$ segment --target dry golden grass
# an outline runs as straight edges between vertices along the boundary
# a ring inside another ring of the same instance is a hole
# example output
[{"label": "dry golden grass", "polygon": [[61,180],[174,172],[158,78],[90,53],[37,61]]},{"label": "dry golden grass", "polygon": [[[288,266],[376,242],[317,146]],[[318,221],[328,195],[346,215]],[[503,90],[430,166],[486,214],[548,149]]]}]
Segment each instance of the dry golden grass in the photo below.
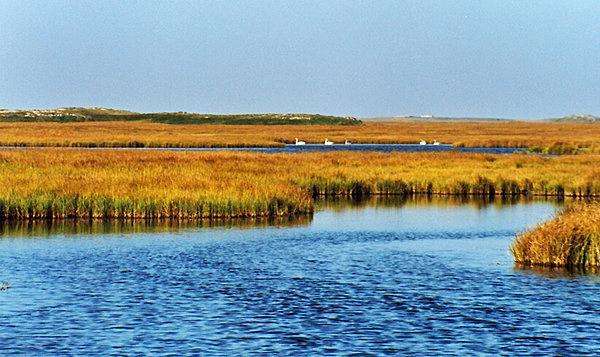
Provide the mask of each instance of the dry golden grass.
[{"label": "dry golden grass", "polygon": [[511,251],[517,263],[526,266],[564,267],[571,268],[600,267],[600,203],[570,205],[559,213],[557,217],[523,234],[519,235],[511,247]]},{"label": "dry golden grass", "polygon": [[295,137],[310,143],[322,143],[325,138],[338,142],[349,140],[356,143],[416,143],[423,139],[429,142],[434,140],[459,146],[510,147],[527,147],[540,151],[567,153],[582,148],[589,152],[600,152],[600,125],[571,123],[515,122],[417,122],[404,121],[383,123],[369,122],[354,126],[330,125],[177,125],[142,122],[87,122],[65,123],[0,123],[0,146],[73,146],[96,147],[208,147],[275,146],[293,142]]},{"label": "dry golden grass", "polygon": [[532,155],[497,155],[442,153],[355,153],[347,152],[292,154],[266,154],[235,152],[166,152],[59,149],[0,150],[0,219],[85,217],[102,218],[160,218],[193,219],[204,217],[246,217],[291,215],[312,212],[314,195],[341,195],[362,196],[372,194],[411,194],[418,193],[468,195],[570,195],[589,196],[600,195],[600,155],[586,155],[543,157]]}]

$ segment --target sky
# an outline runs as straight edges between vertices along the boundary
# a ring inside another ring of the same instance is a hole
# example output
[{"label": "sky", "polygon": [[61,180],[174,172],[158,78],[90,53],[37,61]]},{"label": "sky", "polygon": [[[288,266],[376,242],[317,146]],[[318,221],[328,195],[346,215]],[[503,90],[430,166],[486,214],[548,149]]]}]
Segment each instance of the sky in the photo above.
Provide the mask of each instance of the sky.
[{"label": "sky", "polygon": [[549,1],[374,1],[120,1],[54,1],[0,0],[0,108],[49,108],[71,106],[101,106],[146,112],[159,111],[181,111],[211,113],[297,112],[360,116],[422,115],[522,118],[556,117],[574,113],[600,114],[600,0]]}]

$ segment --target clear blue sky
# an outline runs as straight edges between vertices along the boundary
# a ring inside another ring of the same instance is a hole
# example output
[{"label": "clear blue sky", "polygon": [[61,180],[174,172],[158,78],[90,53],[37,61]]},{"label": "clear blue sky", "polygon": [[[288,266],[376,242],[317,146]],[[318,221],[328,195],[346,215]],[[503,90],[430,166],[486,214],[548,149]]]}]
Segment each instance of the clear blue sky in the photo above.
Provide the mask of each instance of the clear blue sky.
[{"label": "clear blue sky", "polygon": [[107,106],[142,111],[189,111],[219,113],[259,112],[308,112],[370,116],[429,113],[454,116],[545,117],[576,113],[600,114],[600,1],[349,1],[49,1],[0,0],[0,108],[46,108],[64,106]]}]

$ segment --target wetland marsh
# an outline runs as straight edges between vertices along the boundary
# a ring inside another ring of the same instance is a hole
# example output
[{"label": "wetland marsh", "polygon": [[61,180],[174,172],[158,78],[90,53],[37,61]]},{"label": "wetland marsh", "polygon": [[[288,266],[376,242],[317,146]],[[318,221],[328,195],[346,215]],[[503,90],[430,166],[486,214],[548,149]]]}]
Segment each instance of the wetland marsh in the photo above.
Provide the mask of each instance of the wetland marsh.
[{"label": "wetland marsh", "polygon": [[600,193],[599,155],[565,155],[553,157],[520,154],[502,155],[443,152],[435,153],[354,153],[350,152],[287,154],[270,154],[235,152],[170,152],[50,149],[0,151],[0,220],[54,219],[58,218],[181,219],[291,216],[310,213],[314,210],[313,198],[321,196],[346,196],[395,195],[408,196],[416,194],[470,196],[513,196],[594,197]]},{"label": "wetland marsh", "polygon": [[0,356],[189,356],[439,356],[579,356],[600,355],[600,83],[599,1],[542,2],[512,1],[130,1],[2,0],[0,75]]},{"label": "wetland marsh", "polygon": [[371,144],[415,144],[422,140],[429,142],[437,141],[459,147],[489,147],[522,148],[541,153],[600,153],[600,125],[592,124],[524,121],[472,122],[399,121],[395,122],[366,122],[355,125],[263,125],[207,124],[203,125],[188,123],[171,124],[142,121],[27,122],[4,122],[0,120],[0,146],[86,147],[279,147],[294,143],[294,139],[298,138],[310,144],[323,143],[325,137],[337,143],[343,143],[348,140],[354,143]]}]

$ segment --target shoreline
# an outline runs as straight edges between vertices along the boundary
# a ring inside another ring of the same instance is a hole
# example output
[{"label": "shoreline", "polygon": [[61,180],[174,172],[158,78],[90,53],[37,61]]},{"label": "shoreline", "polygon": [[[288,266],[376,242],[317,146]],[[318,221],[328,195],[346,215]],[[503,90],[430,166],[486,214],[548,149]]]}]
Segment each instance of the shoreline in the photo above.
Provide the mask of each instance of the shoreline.
[{"label": "shoreline", "polygon": [[474,147],[456,146],[449,144],[443,144],[435,145],[431,144],[423,145],[412,143],[369,143],[335,144],[331,145],[308,143],[304,145],[284,144],[277,146],[206,146],[202,147],[194,146],[187,147],[181,146],[174,147],[168,146],[47,146],[4,146],[0,144],[0,150],[32,150],[53,149],[102,151],[100,150],[115,151],[130,151],[181,152],[214,152],[218,151],[263,153],[274,154],[280,153],[285,154],[319,153],[336,152],[346,152],[413,153],[431,153],[442,152],[494,154],[528,154],[545,155],[530,151],[526,148],[514,147]]},{"label": "shoreline", "polygon": [[[375,193],[359,196],[354,196],[350,194],[340,194],[334,195],[320,194],[313,197],[308,208],[293,207],[289,206],[282,210],[277,210],[262,212],[241,212],[235,213],[196,211],[187,211],[180,207],[173,207],[171,211],[123,211],[117,205],[101,207],[102,211],[95,210],[89,211],[57,211],[50,209],[43,211],[24,210],[13,207],[7,207],[4,202],[0,202],[0,225],[4,225],[16,223],[65,222],[160,222],[188,222],[251,221],[290,220],[290,219],[311,217],[315,212],[316,202],[334,202],[341,199],[346,199],[359,203],[364,200],[385,198],[412,199],[422,198],[426,199],[443,198],[488,203],[524,200],[542,200],[563,203],[566,199],[572,202],[600,202],[600,195],[586,196],[547,194],[504,194],[498,193],[494,195],[470,193],[469,194],[416,192],[411,194],[391,193]],[[106,202],[103,198],[95,202]],[[206,204],[200,203],[200,207],[206,207]]]},{"label": "shoreline", "polygon": [[323,143],[325,138],[336,143],[343,143],[347,140],[356,144],[415,144],[423,140],[429,143],[436,141],[458,147],[498,147],[525,148],[532,152],[559,154],[600,152],[600,125],[557,123],[514,122],[510,123],[493,122],[371,122],[358,125],[229,125],[168,124],[123,121],[93,122],[0,122],[0,130],[3,134],[0,143],[4,146],[77,147],[277,147],[293,144],[296,138],[307,143]]}]

